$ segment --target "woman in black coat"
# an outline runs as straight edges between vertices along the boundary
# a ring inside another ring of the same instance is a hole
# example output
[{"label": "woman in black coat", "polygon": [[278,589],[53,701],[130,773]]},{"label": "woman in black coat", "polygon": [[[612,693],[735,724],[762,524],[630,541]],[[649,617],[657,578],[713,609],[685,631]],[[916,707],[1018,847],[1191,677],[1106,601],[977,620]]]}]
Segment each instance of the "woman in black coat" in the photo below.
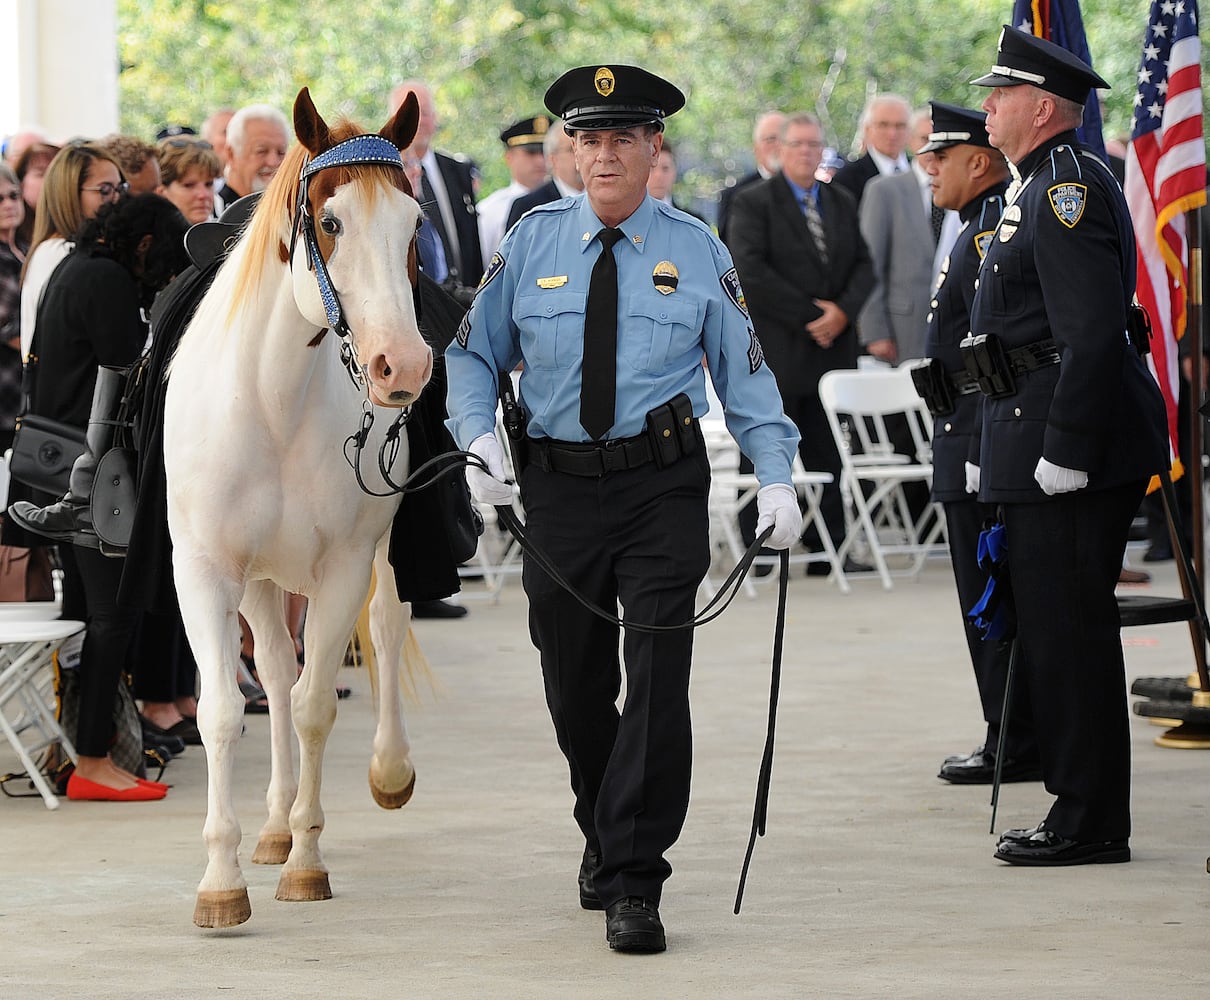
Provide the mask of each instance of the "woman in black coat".
[{"label": "woman in black coat", "polygon": [[[188,264],[182,243],[187,222],[167,199],[148,194],[123,199],[102,209],[79,233],[75,248],[54,273],[46,287],[37,318],[37,366],[31,392],[31,412],[87,429],[98,366],[127,367],[139,357],[149,336],[145,312],[155,294]],[[80,715],[75,741],[79,761],[67,787],[68,798],[119,801],[162,798],[168,786],[146,781],[115,765],[108,752],[113,736],[113,705],[122,673],[127,667],[137,613],[120,607],[116,599],[123,563],[84,546],[61,545],[65,573],[78,573],[84,587],[86,630],[79,667]],[[64,608],[69,617],[80,612]]]}]

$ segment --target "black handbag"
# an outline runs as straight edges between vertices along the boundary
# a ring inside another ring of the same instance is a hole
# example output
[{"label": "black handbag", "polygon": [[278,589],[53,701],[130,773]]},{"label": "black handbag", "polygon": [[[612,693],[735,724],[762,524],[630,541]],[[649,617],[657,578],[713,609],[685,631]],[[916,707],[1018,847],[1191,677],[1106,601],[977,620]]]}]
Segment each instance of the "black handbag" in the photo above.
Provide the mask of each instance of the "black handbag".
[{"label": "black handbag", "polygon": [[9,465],[10,476],[19,482],[57,497],[68,491],[71,468],[75,461],[85,450],[85,432],[79,428],[35,414],[25,413],[16,418],[15,429]]}]

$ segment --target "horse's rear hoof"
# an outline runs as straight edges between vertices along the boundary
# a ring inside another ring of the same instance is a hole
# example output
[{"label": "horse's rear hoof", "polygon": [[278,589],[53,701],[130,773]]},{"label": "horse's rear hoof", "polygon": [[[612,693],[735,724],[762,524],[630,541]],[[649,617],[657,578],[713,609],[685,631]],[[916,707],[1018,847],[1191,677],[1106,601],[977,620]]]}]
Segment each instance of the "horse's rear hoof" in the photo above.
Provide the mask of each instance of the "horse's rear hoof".
[{"label": "horse's rear hoof", "polygon": [[285,863],[292,845],[292,836],[288,833],[261,834],[251,860],[255,864],[276,865]]},{"label": "horse's rear hoof", "polygon": [[401,791],[389,792],[379,787],[375,783],[372,771],[371,771],[369,783],[371,792],[375,802],[383,809],[399,809],[409,801],[413,794],[416,777],[414,769],[411,778],[407,785]]},{"label": "horse's rear hoof", "polygon": [[219,928],[236,926],[248,920],[251,915],[251,905],[246,887],[240,889],[199,891],[197,894],[194,917],[195,925],[205,928]]},{"label": "horse's rear hoof", "polygon": [[330,899],[332,895],[327,871],[318,870],[283,871],[276,892],[276,898],[281,901],[306,902]]}]

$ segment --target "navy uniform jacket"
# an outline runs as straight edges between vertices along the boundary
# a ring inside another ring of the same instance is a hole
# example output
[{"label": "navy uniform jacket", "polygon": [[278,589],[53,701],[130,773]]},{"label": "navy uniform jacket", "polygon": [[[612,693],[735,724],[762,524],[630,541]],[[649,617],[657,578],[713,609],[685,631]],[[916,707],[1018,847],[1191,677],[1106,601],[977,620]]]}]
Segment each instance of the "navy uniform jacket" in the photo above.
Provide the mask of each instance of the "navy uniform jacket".
[{"label": "navy uniform jacket", "polygon": [[[683,392],[691,398],[695,417],[708,411],[703,358],[725,411],[727,427],[753,462],[761,484],[788,483],[799,433],[784,413],[779,394],[748,317],[736,271],[727,250],[702,222],[648,197],[620,227],[626,236],[613,249],[618,269],[619,317],[615,423],[608,438],[628,438],[643,433],[646,413]],[[465,323],[446,352],[449,428],[462,448],[495,427],[498,371],[510,371],[523,362],[519,394],[531,437],[580,442],[588,437],[578,423],[585,309],[591,271],[602,249],[596,236],[603,227],[584,194],[534,208],[515,224],[490,262]]]},{"label": "navy uniform jacket", "polygon": [[1017,377],[1015,393],[1002,399],[985,399],[980,451],[981,483],[979,499],[984,502],[1037,502],[1047,498],[1033,478],[1039,458],[1089,475],[1088,490],[1103,489],[1154,476],[1167,460],[1164,408],[1158,385],[1126,337],[1127,313],[1134,293],[1136,258],[1133,232],[1124,195],[1104,162],[1076,145],[1074,132],[1066,132],[1042,144],[1017,165],[1023,185],[1010,198],[982,265],[971,317],[973,334],[996,334],[1008,350],[1053,337],[1062,362]]},{"label": "navy uniform jacket", "polygon": [[[970,317],[979,267],[1004,207],[1005,182],[997,184],[978,195],[960,210],[961,227],[952,248],[942,264],[928,317],[925,357],[940,360],[949,375],[965,371],[958,345],[970,330]],[[965,488],[965,462],[978,451],[976,442],[983,397],[980,392],[955,397],[955,410],[950,415],[934,417],[933,454],[933,498],[944,503],[971,499]]]}]

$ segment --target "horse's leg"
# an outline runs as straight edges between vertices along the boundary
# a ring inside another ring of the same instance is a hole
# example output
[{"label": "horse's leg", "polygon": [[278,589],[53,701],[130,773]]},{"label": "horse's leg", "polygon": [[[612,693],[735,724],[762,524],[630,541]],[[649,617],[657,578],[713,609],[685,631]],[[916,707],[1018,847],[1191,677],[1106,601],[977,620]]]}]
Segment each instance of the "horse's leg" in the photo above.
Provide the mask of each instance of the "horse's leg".
[{"label": "horse's leg", "polygon": [[292,845],[280,877],[276,895],[279,900],[308,901],[331,898],[328,872],[322,860],[318,842],[325,822],[320,800],[323,752],[337,713],[336,676],[368,586],[369,558],[359,560],[347,551],[338,558],[333,556],[321,567],[322,585],[319,593],[311,595],[307,619],[307,665],[291,693],[292,714],[300,751],[299,787],[290,815]]},{"label": "horse's leg", "polygon": [[290,851],[289,812],[297,791],[293,765],[290,691],[297,677],[297,667],[293,644],[285,623],[283,590],[269,580],[250,581],[240,609],[248,622],[253,635],[258,677],[266,694],[270,710],[271,754],[271,772],[266,798],[268,816],[261,830],[251,861],[258,864],[282,864]]},{"label": "horse's leg", "polygon": [[415,771],[409,757],[410,749],[403,717],[400,690],[400,654],[410,661],[414,639],[409,637],[410,607],[397,599],[392,568],[388,562],[389,533],[380,541],[375,557],[377,585],[370,606],[370,630],[376,656],[378,676],[378,718],[369,773],[370,790],[376,802],[384,809],[401,808],[411,797],[415,782]]},{"label": "horse's leg", "polygon": [[246,884],[237,860],[241,831],[236,814],[233,792],[234,753],[242,732],[244,698],[238,686],[236,670],[239,650],[239,627],[236,613],[240,597],[240,584],[221,573],[203,554],[190,554],[188,547],[178,538],[174,552],[174,572],[181,611],[189,640],[200,670],[201,680],[196,722],[202,737],[208,765],[208,807],[203,832],[208,854],[207,868],[198,887],[194,921],[200,927],[229,927],[245,922],[252,915]]}]

